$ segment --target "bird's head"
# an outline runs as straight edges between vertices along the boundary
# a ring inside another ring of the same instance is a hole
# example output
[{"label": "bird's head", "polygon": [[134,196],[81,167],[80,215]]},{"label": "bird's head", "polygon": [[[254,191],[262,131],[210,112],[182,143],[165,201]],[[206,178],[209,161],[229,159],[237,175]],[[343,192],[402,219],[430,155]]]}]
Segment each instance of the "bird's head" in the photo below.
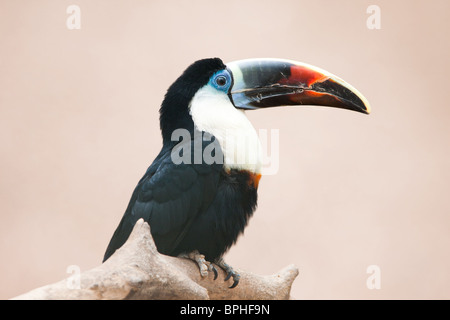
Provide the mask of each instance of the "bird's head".
[{"label": "bird's head", "polygon": [[275,59],[250,59],[231,62],[225,65],[219,58],[210,58],[197,61],[190,65],[178,79],[170,86],[160,109],[160,123],[164,141],[169,141],[173,130],[181,128],[186,129],[192,132],[195,128],[214,134],[213,130],[238,128],[244,121],[243,111],[277,106],[308,105],[326,106],[351,110],[367,114],[371,111],[368,102],[359,91],[341,79],[323,70],[307,64],[289,60]]}]

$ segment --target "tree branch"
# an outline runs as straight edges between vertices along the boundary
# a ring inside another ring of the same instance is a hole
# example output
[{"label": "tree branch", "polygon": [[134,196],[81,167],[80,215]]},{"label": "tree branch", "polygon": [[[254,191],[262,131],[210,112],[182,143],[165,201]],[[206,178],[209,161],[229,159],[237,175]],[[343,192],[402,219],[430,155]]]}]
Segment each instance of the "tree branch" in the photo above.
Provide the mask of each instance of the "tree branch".
[{"label": "tree branch", "polygon": [[[224,299],[247,299],[251,300],[264,299],[290,299],[290,292],[292,284],[298,273],[298,269],[292,265],[286,267],[276,274],[269,276],[262,276],[239,270],[241,278],[238,286],[232,289],[227,288],[232,284],[232,278],[224,283],[225,272],[217,267],[219,274],[218,280],[214,280],[212,271],[205,279],[201,277],[198,267],[194,262],[187,259],[163,255],[158,252],[150,232],[150,226],[141,219],[136,224],[127,242],[118,250],[103,264],[83,273],[68,278],[59,282],[38,288],[14,298],[20,300],[40,299],[38,300],[57,299],[184,299],[190,300],[201,299],[211,299],[215,300]],[[74,283],[79,284],[74,287]]]}]

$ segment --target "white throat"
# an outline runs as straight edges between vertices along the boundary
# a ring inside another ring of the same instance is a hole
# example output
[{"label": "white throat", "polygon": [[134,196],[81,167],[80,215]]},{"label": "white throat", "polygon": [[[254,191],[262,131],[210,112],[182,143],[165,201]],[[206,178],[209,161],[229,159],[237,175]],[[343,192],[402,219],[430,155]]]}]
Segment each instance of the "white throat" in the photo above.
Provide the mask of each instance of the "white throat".
[{"label": "white throat", "polygon": [[256,131],[246,116],[243,110],[236,109],[226,94],[217,90],[209,85],[205,85],[194,96],[189,106],[191,115],[195,125],[198,130],[207,132],[215,136],[219,143],[222,149],[224,157],[224,168],[229,169],[247,170],[255,173],[261,173],[262,163],[262,150],[260,141]]}]

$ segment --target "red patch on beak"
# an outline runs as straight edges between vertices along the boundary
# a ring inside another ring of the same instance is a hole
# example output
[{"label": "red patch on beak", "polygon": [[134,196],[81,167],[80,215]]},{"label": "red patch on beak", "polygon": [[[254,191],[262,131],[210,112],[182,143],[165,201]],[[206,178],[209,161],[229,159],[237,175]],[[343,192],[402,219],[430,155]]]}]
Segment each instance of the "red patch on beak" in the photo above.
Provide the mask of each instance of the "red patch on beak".
[{"label": "red patch on beak", "polygon": [[291,72],[291,76],[287,80],[283,81],[287,84],[303,84],[310,88],[312,84],[318,82],[322,82],[330,78],[329,77],[319,72],[309,68],[302,66],[294,65],[290,67]]}]

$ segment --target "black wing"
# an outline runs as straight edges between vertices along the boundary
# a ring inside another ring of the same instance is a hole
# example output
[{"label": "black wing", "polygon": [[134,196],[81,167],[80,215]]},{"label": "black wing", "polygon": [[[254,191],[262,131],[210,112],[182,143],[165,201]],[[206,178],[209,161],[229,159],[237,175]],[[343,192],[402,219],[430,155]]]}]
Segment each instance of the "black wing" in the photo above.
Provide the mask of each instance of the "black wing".
[{"label": "black wing", "polygon": [[[163,149],[139,182],[133,193],[127,209],[108,246],[103,261],[107,260],[114,252],[124,244],[137,221],[142,218],[150,224],[151,232],[159,252],[170,255],[176,248],[188,230],[192,222],[198,214],[207,208],[213,199],[218,185],[222,164],[213,163],[209,165],[204,163],[194,164],[194,156],[192,151],[192,160],[190,164],[174,164],[171,158],[171,147],[167,150]],[[194,142],[189,140],[190,146],[194,152]]]}]

